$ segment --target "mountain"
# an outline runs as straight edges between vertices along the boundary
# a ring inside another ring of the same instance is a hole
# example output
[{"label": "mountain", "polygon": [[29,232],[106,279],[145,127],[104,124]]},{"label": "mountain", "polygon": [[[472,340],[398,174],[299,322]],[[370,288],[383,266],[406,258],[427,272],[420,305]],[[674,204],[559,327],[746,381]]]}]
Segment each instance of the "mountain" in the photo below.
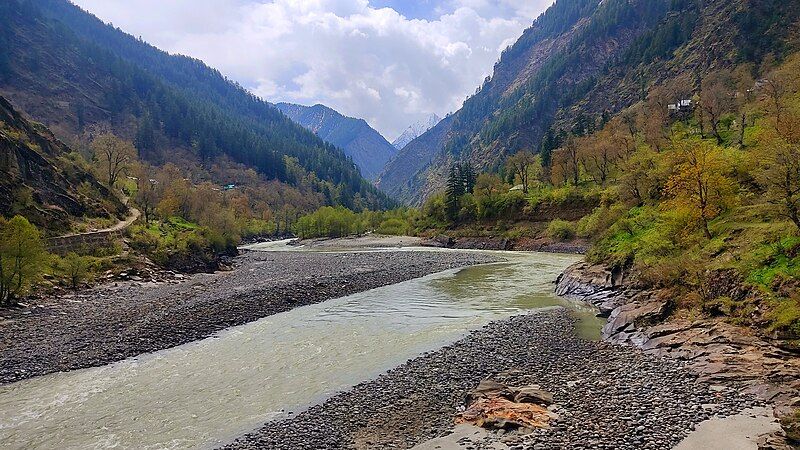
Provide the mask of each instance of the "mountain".
[{"label": "mountain", "polygon": [[305,106],[286,103],[277,103],[276,107],[292,120],[310,130],[326,142],[342,149],[360,169],[363,176],[370,180],[375,180],[386,164],[398,151],[379,133],[368,125],[363,119],[359,119],[347,117],[330,108],[323,105]]},{"label": "mountain", "polygon": [[385,192],[390,193],[395,198],[411,203],[417,194],[416,186],[422,183],[415,180],[421,180],[428,174],[427,170],[439,155],[437,150],[443,147],[453,125],[453,116],[448,116],[427,132],[415,139],[405,146],[398,153],[387,165],[379,177],[376,185]]},{"label": "mountain", "polygon": [[424,120],[411,125],[391,144],[399,150],[403,149],[406,145],[438,124],[442,119],[434,113]]},{"label": "mountain", "polygon": [[413,141],[400,151],[381,176],[378,185],[383,191],[407,203],[418,204],[431,194],[442,189],[450,166],[457,161],[469,160],[479,170],[497,171],[507,156],[523,149],[541,152],[546,162],[550,151],[559,146],[559,136],[589,132],[612,115],[641,100],[655,87],[682,76],[689,80],[691,94],[697,91],[701,77],[713,71],[742,63],[750,63],[757,67],[772,58],[779,59],[789,51],[798,47],[800,2],[732,0],[558,0],[527,29],[516,43],[504,51],[495,66],[493,74],[447,123],[434,128]]},{"label": "mountain", "polygon": [[110,218],[123,216],[127,208],[88,171],[70,157],[71,150],[60,141],[45,127],[27,120],[4,98],[0,96],[0,216],[10,217],[17,214],[23,214],[33,223],[49,234],[66,233],[75,220],[90,218]]},{"label": "mountain", "polygon": [[94,124],[106,126],[121,137],[134,140],[143,158],[154,163],[174,161],[187,154],[209,166],[222,157],[257,169],[264,177],[294,186],[301,186],[323,194],[326,202],[353,207],[355,201],[373,208],[385,207],[392,202],[362,177],[354,163],[343,152],[287,118],[275,108],[196,59],[166,53],[109,25],[65,0],[6,0],[0,3],[0,92],[27,114],[51,128],[62,139],[75,142]]}]

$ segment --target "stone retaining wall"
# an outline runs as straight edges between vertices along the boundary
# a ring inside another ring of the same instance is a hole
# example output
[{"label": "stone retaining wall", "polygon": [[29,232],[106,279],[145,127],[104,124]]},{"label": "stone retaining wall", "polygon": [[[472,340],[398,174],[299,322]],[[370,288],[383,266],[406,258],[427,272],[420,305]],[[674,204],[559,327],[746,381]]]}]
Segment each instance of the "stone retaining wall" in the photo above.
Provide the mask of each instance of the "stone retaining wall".
[{"label": "stone retaining wall", "polygon": [[119,230],[108,230],[67,236],[54,237],[47,240],[47,246],[49,251],[56,254],[63,255],[72,251],[79,251],[94,248],[111,246],[118,240],[123,239],[123,232]]}]

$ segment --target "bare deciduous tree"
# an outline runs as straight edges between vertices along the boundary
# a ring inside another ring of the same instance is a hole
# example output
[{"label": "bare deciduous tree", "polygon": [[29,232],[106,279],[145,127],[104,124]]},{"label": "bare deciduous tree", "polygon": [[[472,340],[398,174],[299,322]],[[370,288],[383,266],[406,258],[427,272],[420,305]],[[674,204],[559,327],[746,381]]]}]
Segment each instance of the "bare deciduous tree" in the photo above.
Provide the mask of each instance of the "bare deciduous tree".
[{"label": "bare deciduous tree", "polygon": [[137,157],[137,151],[131,142],[123,140],[110,133],[103,133],[98,136],[92,141],[91,146],[93,154],[93,158],[101,175],[109,188],[113,188],[121,175],[131,168]]}]

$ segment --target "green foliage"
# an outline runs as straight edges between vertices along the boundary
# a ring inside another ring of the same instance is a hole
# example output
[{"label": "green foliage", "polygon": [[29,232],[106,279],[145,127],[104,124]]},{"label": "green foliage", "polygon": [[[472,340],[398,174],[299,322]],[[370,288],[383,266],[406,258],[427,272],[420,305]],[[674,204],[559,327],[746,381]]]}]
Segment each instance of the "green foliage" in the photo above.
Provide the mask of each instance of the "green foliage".
[{"label": "green foliage", "polygon": [[7,221],[0,217],[0,305],[12,302],[20,296],[26,293],[29,289],[39,278],[47,266],[49,257],[36,227],[25,218],[21,216],[16,216]]},{"label": "green foliage", "polygon": [[420,227],[424,229],[442,229],[447,227],[451,222],[448,215],[446,202],[444,193],[430,196],[423,206],[420,221]]},{"label": "green foliage", "polygon": [[733,21],[739,31],[736,35],[736,43],[740,51],[740,59],[750,62],[759,63],[768,53],[778,58],[785,57],[790,48],[787,44],[786,39],[794,23],[800,18],[800,6],[798,2],[779,0],[762,0],[754,2],[746,2],[741,10],[736,13]]},{"label": "green foliage", "polygon": [[146,226],[142,225],[136,225],[129,230],[130,238],[130,244],[132,248],[147,255],[157,263],[163,266],[175,268],[182,270],[195,270],[211,264],[221,255],[230,254],[235,254],[237,241],[234,237],[225,235],[212,229],[189,222],[179,217],[173,217],[167,220],[152,223]]},{"label": "green foliage", "polygon": [[376,231],[377,233],[385,235],[405,236],[411,234],[411,226],[408,221],[398,218],[390,218],[381,222]]},{"label": "green foliage", "polygon": [[773,331],[781,331],[789,335],[794,339],[800,339],[800,297],[795,296],[794,298],[786,298],[773,301],[775,304],[768,315],[770,322],[769,328]]},{"label": "green foliage", "polygon": [[365,211],[357,213],[343,207],[322,207],[316,211],[300,218],[294,226],[294,233],[302,239],[325,237],[332,237],[332,238],[363,234],[367,232],[375,232],[388,235],[405,235],[413,233],[413,223],[418,215],[415,210],[404,208],[381,212],[375,211]]},{"label": "green foliage", "polygon": [[599,237],[624,215],[627,211],[623,204],[615,204],[611,206],[604,205],[597,208],[590,214],[580,219],[577,224],[576,230],[578,236],[586,238],[595,238]]},{"label": "green foliage", "polygon": [[72,289],[77,289],[78,285],[83,281],[86,280],[90,270],[91,262],[89,258],[84,256],[81,256],[74,252],[71,252],[63,257],[58,259],[56,263],[56,266],[58,270],[68,281]]},{"label": "green foliage", "polygon": [[576,234],[575,225],[570,222],[558,219],[555,219],[550,222],[547,228],[547,235],[552,238],[562,241],[572,240]]},{"label": "green foliage", "polygon": [[[225,154],[235,161],[255,168],[267,178],[280,180],[295,186],[305,185],[326,196],[326,203],[354,207],[355,194],[359,193],[366,206],[377,209],[394,203],[360,176],[358,169],[343,152],[287,118],[274,107],[196,59],[163,52],[101,21],[68,2],[58,1],[11,0],[4,2],[0,41],[9,43],[0,50],[0,68],[25,69],[25,74],[12,79],[33,78],[41,80],[43,85],[63,83],[66,75],[70,84],[87,82],[77,74],[73,78],[52,64],[54,54],[65,56],[63,63],[103,80],[97,107],[110,112],[111,116],[103,119],[112,124],[136,122],[135,139],[146,159],[157,163],[175,147],[190,149],[206,164]],[[91,117],[80,112],[90,108],[84,97],[79,95],[70,99],[75,105],[79,122]],[[78,92],[97,89],[93,86],[78,86]],[[37,44],[19,47],[33,38]],[[297,161],[298,167],[291,167],[290,160]]]},{"label": "green foliage", "polygon": [[349,209],[342,207],[322,207],[313,213],[300,218],[295,225],[294,231],[297,236],[303,239],[315,237],[341,237],[354,234],[361,234],[365,232],[365,228],[363,218]]},{"label": "green foliage", "polygon": [[[469,161],[461,164],[456,164],[452,166],[446,183],[445,196],[445,203],[447,216],[450,221],[454,221],[458,220],[464,206],[462,197],[473,192],[477,182],[477,175]],[[468,211],[474,209],[467,205]],[[470,216],[471,213],[468,212],[463,215]]]},{"label": "green foliage", "polygon": [[593,246],[588,255],[589,260],[596,262],[606,262],[613,266],[624,266],[632,262],[640,247],[644,236],[654,231],[660,220],[659,214],[652,208],[637,207],[632,209],[610,227],[605,235]]},{"label": "green foliage", "polygon": [[800,279],[800,237],[794,236],[789,236],[778,240],[773,243],[763,245],[753,252],[753,257],[758,258],[759,262],[755,269],[748,274],[747,281],[751,283],[766,287],[772,286],[775,282],[781,279]]}]

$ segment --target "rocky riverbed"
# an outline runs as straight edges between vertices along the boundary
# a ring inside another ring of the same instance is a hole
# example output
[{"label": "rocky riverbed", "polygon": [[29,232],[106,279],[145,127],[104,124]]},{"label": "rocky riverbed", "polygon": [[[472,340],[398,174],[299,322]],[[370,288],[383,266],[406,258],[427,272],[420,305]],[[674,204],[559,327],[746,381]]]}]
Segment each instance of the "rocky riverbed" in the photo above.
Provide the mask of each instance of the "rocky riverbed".
[{"label": "rocky riverbed", "polygon": [[412,360],[372,381],[363,383],[291,418],[266,424],[261,430],[247,435],[228,445],[228,449],[325,449],[346,448],[367,449],[408,448],[453,430],[455,416],[463,409],[465,396],[487,377],[511,385],[536,384],[553,394],[555,405],[550,408],[559,416],[550,427],[530,434],[489,433],[480,442],[465,444],[465,448],[549,449],[554,448],[665,449],[674,447],[702,421],[715,416],[725,417],[760,403],[752,397],[739,394],[734,388],[713,386],[702,382],[679,361],[645,354],[632,348],[579,339],[574,332],[574,320],[566,310],[560,308],[493,323],[451,345]]},{"label": "rocky riverbed", "polygon": [[0,310],[0,383],[7,383],[53,372],[96,366],[202,339],[218,331],[303,305],[312,304],[454,268],[496,261],[495,257],[484,254],[449,252],[307,253],[286,252],[267,253],[249,252],[233,260],[234,267],[232,271],[192,276],[184,280],[166,283],[124,282],[107,285],[78,293],[40,300],[28,307]]}]

